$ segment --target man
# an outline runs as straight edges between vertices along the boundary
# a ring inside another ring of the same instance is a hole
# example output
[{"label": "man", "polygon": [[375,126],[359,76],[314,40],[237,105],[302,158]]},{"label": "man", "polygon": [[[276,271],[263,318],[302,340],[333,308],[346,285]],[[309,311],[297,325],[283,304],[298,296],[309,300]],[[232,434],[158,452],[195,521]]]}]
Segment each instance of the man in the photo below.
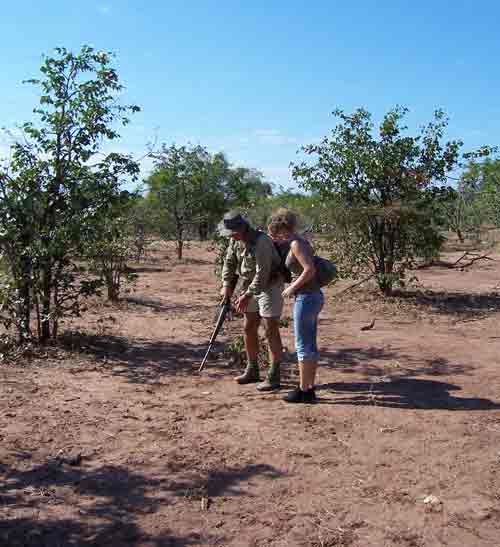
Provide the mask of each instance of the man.
[{"label": "man", "polygon": [[226,298],[232,298],[236,276],[242,281],[241,290],[235,304],[236,310],[244,314],[244,338],[247,357],[247,366],[243,374],[235,378],[239,384],[246,384],[260,381],[260,375],[258,361],[259,346],[258,331],[262,319],[269,347],[270,367],[266,380],[256,386],[259,391],[271,391],[280,388],[280,364],[282,356],[282,344],[279,329],[279,321],[283,306],[283,278],[280,272],[281,260],[273,242],[268,235],[251,227],[249,223],[241,214],[231,212],[226,214],[219,226],[220,233],[231,238],[227,251],[222,272],[222,286],[221,295]]}]

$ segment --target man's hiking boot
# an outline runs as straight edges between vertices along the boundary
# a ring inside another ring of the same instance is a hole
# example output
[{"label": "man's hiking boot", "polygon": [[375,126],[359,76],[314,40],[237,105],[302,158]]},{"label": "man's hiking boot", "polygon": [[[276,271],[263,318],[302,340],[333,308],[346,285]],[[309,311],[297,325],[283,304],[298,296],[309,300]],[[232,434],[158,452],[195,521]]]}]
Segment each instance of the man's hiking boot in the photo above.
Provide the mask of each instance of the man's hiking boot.
[{"label": "man's hiking boot", "polygon": [[257,363],[248,363],[245,369],[244,373],[236,377],[235,380],[237,383],[242,385],[245,384],[260,382],[259,367]]},{"label": "man's hiking boot", "polygon": [[301,403],[310,404],[316,402],[316,396],[314,388],[304,391],[298,387],[283,397],[284,402],[295,403]]},{"label": "man's hiking boot", "polygon": [[257,385],[257,390],[264,392],[276,390],[280,388],[280,363],[273,363],[270,368],[265,380]]}]

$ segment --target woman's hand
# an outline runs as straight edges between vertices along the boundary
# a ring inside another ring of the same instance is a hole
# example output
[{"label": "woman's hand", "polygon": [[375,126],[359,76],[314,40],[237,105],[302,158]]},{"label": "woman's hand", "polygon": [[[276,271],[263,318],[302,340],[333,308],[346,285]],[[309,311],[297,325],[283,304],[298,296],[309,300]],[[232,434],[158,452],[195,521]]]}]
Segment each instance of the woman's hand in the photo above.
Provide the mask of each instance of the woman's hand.
[{"label": "woman's hand", "polygon": [[282,293],[282,297],[284,298],[288,298],[293,296],[295,292],[293,287],[290,284]]}]

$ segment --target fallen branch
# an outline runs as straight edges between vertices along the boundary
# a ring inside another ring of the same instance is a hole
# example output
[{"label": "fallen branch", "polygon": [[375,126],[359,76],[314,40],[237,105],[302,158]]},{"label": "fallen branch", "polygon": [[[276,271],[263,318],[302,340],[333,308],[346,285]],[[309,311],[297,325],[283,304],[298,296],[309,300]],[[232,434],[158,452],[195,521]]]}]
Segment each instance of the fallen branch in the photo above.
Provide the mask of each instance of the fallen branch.
[{"label": "fallen branch", "polygon": [[[445,261],[441,260],[433,260],[424,264],[419,265],[417,268],[418,270],[425,269],[432,267],[441,267],[451,269],[460,269],[462,270],[469,267],[477,261],[482,260],[487,260],[494,261],[496,260],[487,255],[481,255],[469,252],[465,252],[459,259],[454,262]],[[461,263],[466,257],[473,257],[466,263]]]},{"label": "fallen branch", "polygon": [[458,319],[453,322],[454,325],[461,323],[468,323],[482,320],[488,317],[488,315],[487,314],[483,314],[477,316],[464,318],[462,319]]},{"label": "fallen branch", "polygon": [[[476,261],[481,260],[487,260],[494,261],[496,260],[487,255],[478,255],[480,254],[466,252],[462,257],[455,262],[454,267],[455,268],[459,268],[463,269],[468,267],[475,263]],[[462,260],[467,257],[468,256],[473,257],[465,264],[463,264],[459,265]]]},{"label": "fallen branch", "polygon": [[347,292],[363,284],[376,276],[376,274],[370,274],[370,275],[366,277],[360,281],[353,284],[339,292],[336,296],[337,297],[338,297]]}]

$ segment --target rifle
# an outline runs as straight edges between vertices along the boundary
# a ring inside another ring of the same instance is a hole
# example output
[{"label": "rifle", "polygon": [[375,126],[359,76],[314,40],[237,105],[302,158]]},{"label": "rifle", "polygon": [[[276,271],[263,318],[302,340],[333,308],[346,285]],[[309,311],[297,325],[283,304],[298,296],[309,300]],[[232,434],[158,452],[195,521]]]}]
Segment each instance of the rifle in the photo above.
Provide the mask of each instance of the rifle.
[{"label": "rifle", "polygon": [[[205,366],[208,356],[217,337],[222,327],[227,315],[231,308],[231,298],[225,298],[222,302],[216,325],[209,341],[209,345],[203,360],[197,372],[201,372]],[[233,291],[236,284],[235,281],[233,284]]]}]

